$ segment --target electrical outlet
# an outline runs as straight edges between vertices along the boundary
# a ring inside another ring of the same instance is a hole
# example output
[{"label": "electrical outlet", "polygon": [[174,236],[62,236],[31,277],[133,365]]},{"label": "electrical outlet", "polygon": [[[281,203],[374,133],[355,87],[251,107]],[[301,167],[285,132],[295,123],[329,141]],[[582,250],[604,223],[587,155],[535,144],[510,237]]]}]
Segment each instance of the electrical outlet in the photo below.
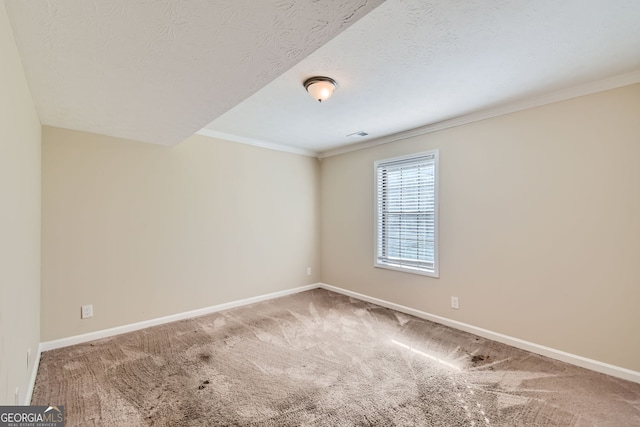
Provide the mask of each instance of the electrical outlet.
[{"label": "electrical outlet", "polygon": [[306,271],[306,275],[309,276],[311,275],[311,267],[308,267]]},{"label": "electrical outlet", "polygon": [[451,307],[454,309],[459,309],[459,298],[455,296],[452,296],[451,299]]},{"label": "electrical outlet", "polygon": [[91,304],[89,305],[83,305],[81,308],[81,318],[84,319],[88,318],[93,317],[93,305]]}]

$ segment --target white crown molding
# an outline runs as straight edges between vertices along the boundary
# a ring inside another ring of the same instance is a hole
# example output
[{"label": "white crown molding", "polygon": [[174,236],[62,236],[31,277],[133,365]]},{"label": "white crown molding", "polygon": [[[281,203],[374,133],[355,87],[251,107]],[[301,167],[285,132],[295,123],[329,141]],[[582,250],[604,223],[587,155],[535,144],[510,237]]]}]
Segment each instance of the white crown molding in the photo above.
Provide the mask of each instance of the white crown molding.
[{"label": "white crown molding", "polygon": [[195,133],[202,136],[203,136],[226,140],[269,149],[312,157],[318,157],[319,153],[312,151],[294,147],[262,141],[260,140],[215,131],[205,128]]},{"label": "white crown molding", "polygon": [[450,128],[467,124],[524,110],[565,100],[633,84],[640,82],[640,69],[631,72],[597,81],[574,86],[531,98],[493,108],[472,113],[405,131],[359,143],[348,145],[323,152],[318,155],[319,160],[325,158],[389,143]]}]

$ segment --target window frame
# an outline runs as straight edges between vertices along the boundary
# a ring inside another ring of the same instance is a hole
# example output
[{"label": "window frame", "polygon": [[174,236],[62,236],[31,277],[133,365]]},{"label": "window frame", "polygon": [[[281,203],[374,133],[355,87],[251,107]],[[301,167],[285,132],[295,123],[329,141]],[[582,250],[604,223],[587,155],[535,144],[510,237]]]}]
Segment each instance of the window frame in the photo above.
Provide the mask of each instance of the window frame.
[{"label": "window frame", "polygon": [[[439,213],[439,149],[427,151],[401,156],[374,161],[374,249],[374,267],[387,269],[437,278],[439,278]],[[379,204],[378,172],[381,165],[405,161],[408,161],[427,156],[433,157],[434,171],[434,185],[433,190],[434,198],[434,248],[433,271],[429,269],[380,261],[379,252],[380,244],[379,228],[380,214],[378,209]]]}]

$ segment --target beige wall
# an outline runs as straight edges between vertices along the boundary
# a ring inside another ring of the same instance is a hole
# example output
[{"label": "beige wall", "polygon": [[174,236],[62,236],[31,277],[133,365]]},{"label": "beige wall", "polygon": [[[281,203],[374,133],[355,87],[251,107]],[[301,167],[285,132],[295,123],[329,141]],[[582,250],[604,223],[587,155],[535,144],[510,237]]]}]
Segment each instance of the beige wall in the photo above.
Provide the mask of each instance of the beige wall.
[{"label": "beige wall", "polygon": [[[323,160],[321,168],[321,268],[323,282],[578,355],[640,371],[640,189],[640,85],[635,85],[561,102]],[[373,161],[431,149],[440,149],[440,279],[373,268]],[[460,297],[460,310],[450,309],[450,296]]]},{"label": "beige wall", "polygon": [[[155,318],[319,282],[319,164],[313,158],[197,136],[171,148],[56,128],[43,127],[43,235],[42,340],[46,341]],[[94,304],[94,318],[80,320],[80,307],[84,304]],[[312,267],[313,276],[306,276],[306,267]]]},{"label": "beige wall", "polygon": [[[4,2],[0,2],[0,312],[0,404],[15,404],[15,390],[18,386],[20,404],[24,401],[35,356],[40,338],[40,136],[41,128],[24,75],[6,12]],[[32,349],[32,363],[27,367],[27,349]]]}]

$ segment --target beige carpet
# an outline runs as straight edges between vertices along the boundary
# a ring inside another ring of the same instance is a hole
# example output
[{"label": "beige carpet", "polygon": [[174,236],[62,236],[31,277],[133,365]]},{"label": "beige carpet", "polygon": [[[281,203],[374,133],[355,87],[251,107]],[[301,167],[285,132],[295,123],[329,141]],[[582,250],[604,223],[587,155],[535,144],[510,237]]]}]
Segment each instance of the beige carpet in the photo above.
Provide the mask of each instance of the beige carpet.
[{"label": "beige carpet", "polygon": [[35,405],[64,404],[69,426],[468,426],[640,426],[640,385],[575,367],[384,308],[324,290],[318,289],[266,302],[43,353],[32,401]]}]

